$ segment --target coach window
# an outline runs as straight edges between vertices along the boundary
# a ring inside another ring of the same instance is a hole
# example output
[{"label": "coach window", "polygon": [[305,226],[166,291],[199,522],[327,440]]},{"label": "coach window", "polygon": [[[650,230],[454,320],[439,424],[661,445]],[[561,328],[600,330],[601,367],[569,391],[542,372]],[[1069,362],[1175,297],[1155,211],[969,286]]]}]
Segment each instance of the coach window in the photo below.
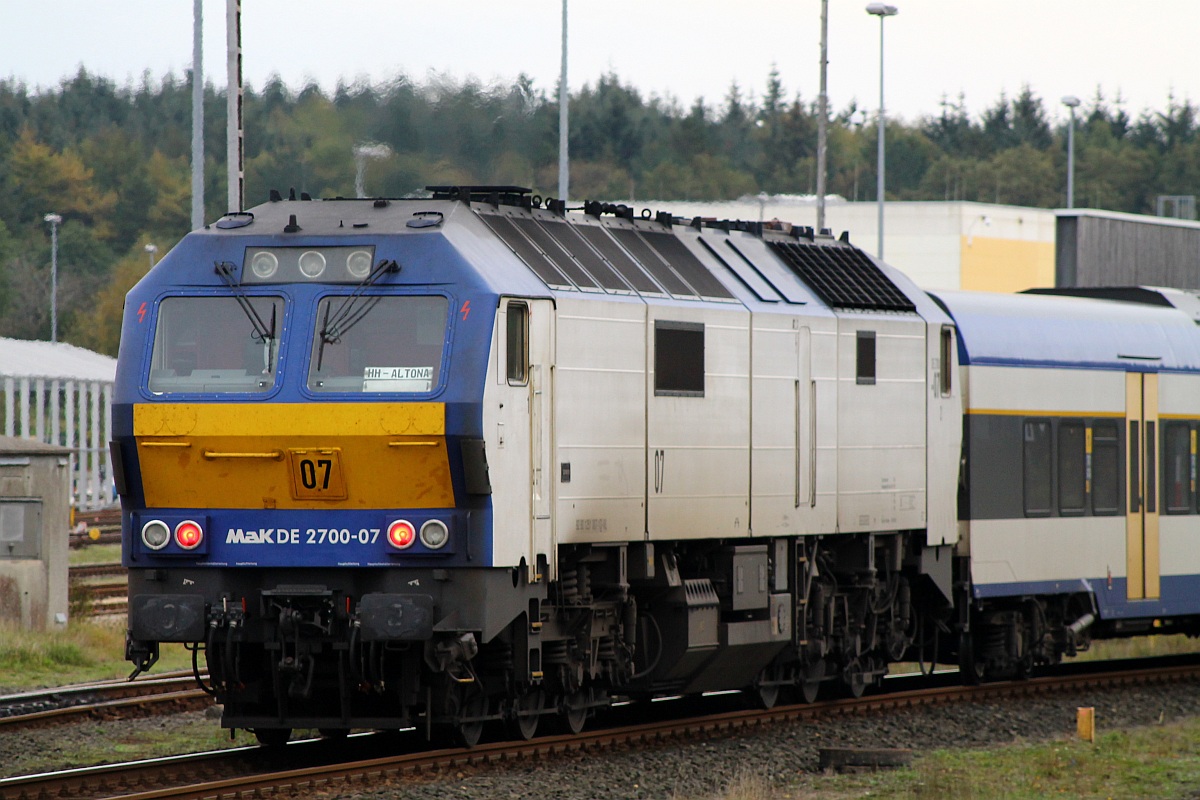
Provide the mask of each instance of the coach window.
[{"label": "coach window", "polygon": [[860,385],[874,385],[876,381],[876,333],[872,331],[858,331],[856,345],[856,383]]},{"label": "coach window", "polygon": [[1118,440],[1118,427],[1115,422],[1105,421],[1094,422],[1092,434],[1091,477],[1092,512],[1096,515],[1114,515],[1120,513],[1120,483],[1121,465]]},{"label": "coach window", "polygon": [[1168,514],[1185,514],[1190,512],[1192,503],[1191,473],[1192,451],[1191,445],[1192,435],[1189,424],[1184,422],[1166,422],[1163,426],[1163,483],[1164,493],[1163,504]]},{"label": "coach window", "polygon": [[1082,422],[1070,422],[1064,421],[1059,424],[1058,437],[1058,479],[1059,513],[1065,516],[1075,516],[1084,514],[1086,501],[1085,427]]},{"label": "coach window", "polygon": [[705,331],[703,323],[660,321],[655,322],[655,349],[654,358],[655,380],[655,395],[704,397],[705,381],[704,367],[705,351]]},{"label": "coach window", "polygon": [[525,303],[511,302],[507,305],[506,320],[506,347],[507,379],[510,384],[523,385],[527,382],[528,376],[529,342],[528,338],[529,326],[529,308]]},{"label": "coach window", "polygon": [[1051,424],[1049,419],[1027,419],[1024,423],[1024,455],[1023,459],[1024,505],[1026,516],[1035,517],[1052,515],[1052,503]]}]

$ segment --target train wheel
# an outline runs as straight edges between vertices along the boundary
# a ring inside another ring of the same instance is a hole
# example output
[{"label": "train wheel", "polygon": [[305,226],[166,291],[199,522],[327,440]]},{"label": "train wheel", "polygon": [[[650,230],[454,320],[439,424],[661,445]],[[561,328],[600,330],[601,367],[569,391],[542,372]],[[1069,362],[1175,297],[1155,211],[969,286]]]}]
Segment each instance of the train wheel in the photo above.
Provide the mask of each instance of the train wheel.
[{"label": "train wheel", "polygon": [[767,668],[761,673],[753,689],[757,704],[764,709],[771,709],[778,703],[781,692],[781,681],[783,677],[783,667],[776,665]]},{"label": "train wheel", "polygon": [[854,698],[859,698],[863,696],[867,687],[872,681],[869,674],[861,663],[855,662],[852,666],[848,667],[846,671],[843,675],[844,684],[849,695]]},{"label": "train wheel", "polygon": [[805,668],[798,686],[800,695],[804,702],[810,704],[816,702],[820,692],[822,682],[825,676],[825,662],[821,660]]},{"label": "train wheel", "polygon": [[539,689],[529,692],[517,698],[513,705],[513,715],[510,721],[510,733],[514,738],[518,737],[523,740],[531,740],[536,734],[540,718],[540,713],[544,705],[544,693]]},{"label": "train wheel", "polygon": [[253,732],[259,743],[264,746],[271,747],[279,747],[285,745],[289,740],[292,732],[292,728],[255,728]]},{"label": "train wheel", "polygon": [[484,729],[484,722],[481,718],[487,714],[487,699],[482,695],[475,695],[464,704],[460,718],[454,725],[453,731],[456,742],[460,745],[466,747],[473,747],[479,743]]},{"label": "train wheel", "polygon": [[588,692],[579,691],[565,697],[561,705],[560,720],[565,731],[574,734],[580,733],[584,728],[587,717],[587,710]]}]

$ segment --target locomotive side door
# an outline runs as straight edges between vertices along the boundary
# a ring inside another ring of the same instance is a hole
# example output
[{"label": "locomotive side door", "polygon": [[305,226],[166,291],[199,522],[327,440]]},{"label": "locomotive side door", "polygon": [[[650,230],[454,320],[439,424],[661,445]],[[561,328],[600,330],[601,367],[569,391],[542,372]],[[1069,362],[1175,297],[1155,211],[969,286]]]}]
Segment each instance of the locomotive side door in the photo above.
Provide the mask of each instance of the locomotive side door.
[{"label": "locomotive side door", "polygon": [[488,457],[494,512],[495,539],[493,546],[494,563],[514,566],[524,560],[530,581],[552,579],[555,561],[552,507],[554,486],[551,473],[553,435],[551,394],[554,374],[554,310],[553,301],[506,297],[500,300],[495,331],[495,372],[494,399],[485,405],[485,425],[488,437]]},{"label": "locomotive side door", "polygon": [[530,551],[534,557],[531,566],[537,568],[544,555],[544,567],[550,574],[542,576],[545,580],[553,579],[556,560],[553,556],[555,548],[555,535],[552,512],[555,484],[553,470],[554,434],[552,393],[554,377],[554,308],[551,300],[529,300],[528,330],[529,376],[528,387],[531,504],[530,512],[531,526]]},{"label": "locomotive side door", "polygon": [[1126,373],[1126,435],[1128,504],[1127,521],[1127,600],[1156,599],[1160,597],[1160,575],[1158,486],[1159,482],[1157,446],[1158,428],[1158,376],[1154,373]]}]

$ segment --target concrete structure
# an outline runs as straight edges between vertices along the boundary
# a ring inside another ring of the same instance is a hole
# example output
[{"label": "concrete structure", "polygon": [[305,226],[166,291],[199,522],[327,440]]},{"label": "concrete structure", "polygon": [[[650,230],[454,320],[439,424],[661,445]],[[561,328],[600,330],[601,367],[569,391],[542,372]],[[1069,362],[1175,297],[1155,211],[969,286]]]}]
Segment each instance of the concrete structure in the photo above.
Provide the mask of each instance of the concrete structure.
[{"label": "concrete structure", "polygon": [[1057,230],[1056,277],[1058,285],[1087,287],[1148,285],[1187,289],[1200,289],[1200,223],[1186,220],[1085,209],[1058,211]]},{"label": "concrete structure", "polygon": [[68,611],[68,544],[69,508],[67,488],[69,481],[69,450],[26,439],[0,437],[0,621],[19,624],[23,628],[41,629],[66,624]]},{"label": "concrete structure", "polygon": [[[943,202],[887,201],[886,261],[906,273],[922,288],[1012,292],[1055,285],[1055,210],[970,202]],[[722,219],[765,220],[777,219],[799,225],[816,226],[816,203],[812,196],[762,195],[729,202],[704,202],[648,201],[636,203],[638,212],[644,207],[686,218],[698,216]],[[852,242],[869,253],[877,253],[877,205],[873,202],[849,202],[833,197],[827,199],[826,225],[836,236],[847,231]]]},{"label": "concrete structure", "polygon": [[3,405],[0,409],[3,436],[29,439],[69,448],[70,465],[68,490],[75,508],[98,508],[115,503],[107,445],[111,437],[110,429],[112,384],[115,376],[116,359],[68,344],[0,338],[0,383],[3,387]]}]

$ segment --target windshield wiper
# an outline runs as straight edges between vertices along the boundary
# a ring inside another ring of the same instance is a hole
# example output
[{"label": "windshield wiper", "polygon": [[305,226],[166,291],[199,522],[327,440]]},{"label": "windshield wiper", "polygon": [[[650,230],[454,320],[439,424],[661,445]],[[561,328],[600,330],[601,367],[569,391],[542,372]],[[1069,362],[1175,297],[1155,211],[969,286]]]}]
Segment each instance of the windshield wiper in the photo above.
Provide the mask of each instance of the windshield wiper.
[{"label": "windshield wiper", "polygon": [[332,300],[326,305],[322,327],[319,333],[320,342],[317,359],[317,371],[321,369],[325,344],[334,344],[369,313],[380,300],[379,296],[369,297],[364,305],[358,302],[364,298],[363,292],[379,281],[385,273],[400,272],[400,267],[395,260],[382,260],[372,270],[354,289],[331,314]]},{"label": "windshield wiper", "polygon": [[215,262],[215,271],[224,281],[230,289],[234,297],[253,327],[253,338],[267,346],[267,350],[264,354],[264,374],[270,373],[271,362],[270,343],[276,339],[276,317],[277,309],[275,303],[271,302],[271,316],[269,326],[253,306],[248,297],[234,279],[233,274],[234,265],[229,262]]}]

